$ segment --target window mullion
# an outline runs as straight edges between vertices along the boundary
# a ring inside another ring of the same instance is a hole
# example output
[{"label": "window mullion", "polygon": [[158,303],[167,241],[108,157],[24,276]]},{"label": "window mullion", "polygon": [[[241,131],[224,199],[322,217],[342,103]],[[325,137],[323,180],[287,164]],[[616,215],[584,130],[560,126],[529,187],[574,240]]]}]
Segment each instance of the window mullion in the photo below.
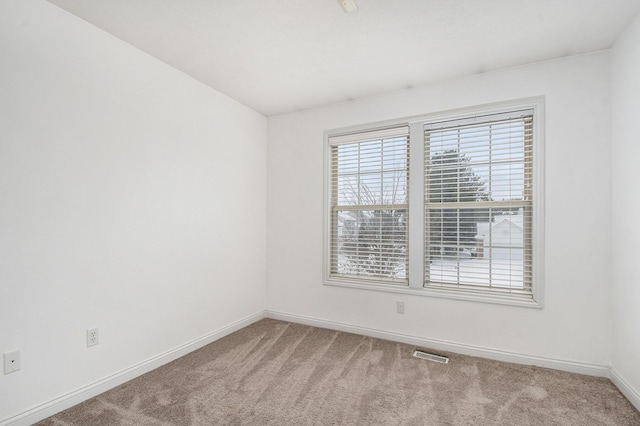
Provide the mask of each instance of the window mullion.
[{"label": "window mullion", "polygon": [[408,240],[409,262],[409,288],[422,288],[424,285],[424,254],[425,246],[424,242],[425,234],[424,230],[425,224],[425,211],[424,206],[425,198],[424,191],[425,179],[424,172],[425,168],[424,159],[424,138],[423,123],[412,123],[410,126],[410,151],[409,206],[409,212],[411,232],[409,232]]}]

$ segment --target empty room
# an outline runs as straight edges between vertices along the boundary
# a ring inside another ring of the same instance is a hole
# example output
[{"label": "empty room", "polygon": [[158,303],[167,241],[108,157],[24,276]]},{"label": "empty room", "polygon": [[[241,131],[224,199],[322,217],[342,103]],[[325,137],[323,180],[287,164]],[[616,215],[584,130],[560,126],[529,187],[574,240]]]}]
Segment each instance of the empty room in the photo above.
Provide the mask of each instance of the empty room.
[{"label": "empty room", "polygon": [[637,269],[640,239],[640,0],[269,0],[1,0],[0,5],[0,290],[0,426],[40,425],[640,425],[640,274]]}]

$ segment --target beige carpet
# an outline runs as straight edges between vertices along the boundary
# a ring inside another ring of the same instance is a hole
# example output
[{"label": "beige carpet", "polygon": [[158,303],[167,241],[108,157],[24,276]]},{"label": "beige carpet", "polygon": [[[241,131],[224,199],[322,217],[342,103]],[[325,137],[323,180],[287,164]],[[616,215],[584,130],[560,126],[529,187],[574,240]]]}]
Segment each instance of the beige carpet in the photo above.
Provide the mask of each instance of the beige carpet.
[{"label": "beige carpet", "polygon": [[184,357],[39,423],[43,425],[640,425],[640,415],[609,380],[534,367],[511,364],[452,354],[448,365],[412,358],[414,346],[268,319],[256,323]]}]

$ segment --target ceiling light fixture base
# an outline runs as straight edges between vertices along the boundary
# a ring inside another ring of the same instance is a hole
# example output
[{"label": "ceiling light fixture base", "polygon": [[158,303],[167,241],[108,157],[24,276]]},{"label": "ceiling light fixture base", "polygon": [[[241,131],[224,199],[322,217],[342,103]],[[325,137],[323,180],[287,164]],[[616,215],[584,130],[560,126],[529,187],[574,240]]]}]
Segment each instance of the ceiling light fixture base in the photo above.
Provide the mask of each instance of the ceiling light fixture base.
[{"label": "ceiling light fixture base", "polygon": [[342,7],[345,13],[350,13],[355,11],[358,10],[358,7],[354,0],[338,0],[338,1]]}]

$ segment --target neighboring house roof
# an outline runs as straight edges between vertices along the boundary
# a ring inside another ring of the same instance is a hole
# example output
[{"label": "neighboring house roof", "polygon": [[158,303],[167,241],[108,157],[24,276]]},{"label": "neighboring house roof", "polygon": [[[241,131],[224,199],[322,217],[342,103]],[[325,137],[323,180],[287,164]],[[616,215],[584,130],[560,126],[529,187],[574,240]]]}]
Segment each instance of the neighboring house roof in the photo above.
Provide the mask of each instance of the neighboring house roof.
[{"label": "neighboring house roof", "polygon": [[484,238],[489,232],[496,232],[503,228],[507,228],[509,231],[513,230],[518,231],[522,231],[523,217],[522,215],[506,215],[500,217],[497,221],[489,223],[490,222],[477,223],[477,234],[474,238],[479,240]]}]

